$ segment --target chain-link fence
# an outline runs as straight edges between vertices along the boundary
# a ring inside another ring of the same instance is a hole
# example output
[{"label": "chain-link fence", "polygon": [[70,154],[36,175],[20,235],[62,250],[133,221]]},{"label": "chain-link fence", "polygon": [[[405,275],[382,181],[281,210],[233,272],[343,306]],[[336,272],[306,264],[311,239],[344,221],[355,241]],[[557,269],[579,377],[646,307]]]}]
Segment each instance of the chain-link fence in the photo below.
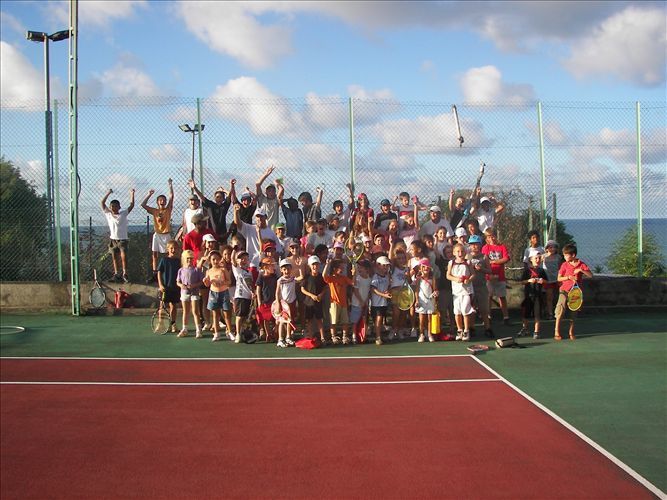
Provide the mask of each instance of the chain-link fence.
[{"label": "chain-link fence", "polygon": [[[210,198],[218,185],[228,189],[231,178],[237,179],[237,191],[255,188],[255,182],[269,164],[277,168],[267,183],[278,177],[284,180],[286,197],[323,187],[323,214],[329,213],[333,200],[346,199],[346,183],[353,182],[357,193],[365,192],[376,210],[382,198],[392,199],[403,190],[429,204],[440,203],[447,213],[449,190],[468,194],[474,185],[481,161],[487,164],[482,191],[495,194],[507,207],[498,224],[502,239],[509,243],[515,265],[520,261],[528,229],[546,229],[563,244],[572,238],[578,245],[581,257],[599,271],[609,271],[609,256],[626,231],[636,230],[639,201],[637,177],[637,127],[640,127],[643,230],[663,254],[667,251],[666,112],[665,103],[641,103],[639,121],[636,103],[545,102],[522,105],[481,104],[457,106],[464,143],[460,146],[451,104],[308,97],[304,100],[141,98],[79,101],[79,179],[80,267],[83,279],[89,278],[94,267],[107,274],[112,269],[106,250],[108,230],[99,202],[110,187],[123,208],[130,204],[129,189],[136,189],[135,207],[130,216],[130,277],[140,282],[149,270],[149,248],[152,225],[140,205],[150,188],[166,194],[168,177],[175,182],[174,228],[179,227],[190,191],[187,184],[193,170],[197,185]],[[3,280],[68,280],[70,203],[67,105],[57,102],[54,111],[54,175],[47,175],[43,103],[10,103],[3,101],[0,135],[2,160],[2,222],[0,274]],[[192,129],[198,122],[206,126],[201,133],[184,133],[178,125],[188,124]]]}]

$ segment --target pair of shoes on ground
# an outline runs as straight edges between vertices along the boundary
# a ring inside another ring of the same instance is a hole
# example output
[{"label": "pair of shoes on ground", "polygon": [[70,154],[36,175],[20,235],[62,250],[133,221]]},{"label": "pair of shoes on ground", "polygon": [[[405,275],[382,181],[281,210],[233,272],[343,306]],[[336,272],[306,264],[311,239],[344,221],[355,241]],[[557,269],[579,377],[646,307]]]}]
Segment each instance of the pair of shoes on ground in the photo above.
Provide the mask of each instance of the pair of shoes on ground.
[{"label": "pair of shoes on ground", "polygon": [[467,331],[458,331],[456,336],[456,340],[465,341],[469,341],[470,339],[470,333]]}]

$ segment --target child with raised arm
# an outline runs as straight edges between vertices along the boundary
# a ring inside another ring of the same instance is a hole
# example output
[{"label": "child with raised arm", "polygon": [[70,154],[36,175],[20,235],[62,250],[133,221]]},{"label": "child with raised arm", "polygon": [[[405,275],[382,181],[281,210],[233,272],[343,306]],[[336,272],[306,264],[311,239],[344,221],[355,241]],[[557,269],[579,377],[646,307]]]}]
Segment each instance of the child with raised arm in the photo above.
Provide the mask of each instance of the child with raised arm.
[{"label": "child with raised arm", "polygon": [[415,280],[416,302],[415,311],[419,316],[419,333],[418,342],[424,342],[427,336],[430,343],[436,341],[430,330],[431,317],[436,312],[436,308],[438,292],[430,263],[428,259],[424,258],[420,262],[419,272]]},{"label": "child with raised arm", "polygon": [[154,232],[152,240],[152,264],[153,276],[148,278],[148,283],[157,282],[158,266],[158,261],[160,254],[165,254],[167,244],[171,239],[171,216],[173,208],[174,193],[173,188],[172,179],[168,178],[169,198],[164,195],[159,195],[156,199],[157,207],[152,207],[148,206],[148,202],[155,191],[151,188],[141,205],[147,212],[153,216],[154,228]]},{"label": "child with raised arm", "polygon": [[340,327],[342,331],[342,344],[347,345],[352,341],[348,334],[350,322],[348,313],[347,292],[348,287],[353,284],[352,278],[348,277],[343,274],[343,268],[344,264],[342,260],[335,259],[329,254],[323,273],[323,280],[329,285],[330,297],[331,301],[330,308],[330,330],[331,340],[333,344],[340,344],[341,338],[337,336],[337,327]]},{"label": "child with raised arm", "polygon": [[196,329],[196,338],[202,338],[200,321],[196,305],[200,299],[199,290],[203,282],[204,277],[202,273],[196,266],[194,253],[190,250],[183,250],[181,257],[181,267],[178,272],[177,277],[177,284],[181,290],[181,295],[180,297],[183,309],[182,329],[178,335],[180,338],[188,336],[188,317],[192,313]]},{"label": "child with raised arm", "polygon": [[207,308],[210,311],[214,335],[211,341],[215,342],[221,339],[220,330],[220,324],[221,318],[220,311],[230,311],[231,305],[229,295],[229,287],[231,280],[229,273],[222,264],[222,254],[217,250],[212,250],[209,254],[209,258],[210,266],[207,271],[204,280],[204,284],[210,288],[208,299]]},{"label": "child with raised arm", "polygon": [[180,266],[180,260],[177,254],[179,250],[178,243],[174,240],[170,240],[166,245],[166,255],[161,258],[157,266],[158,274],[157,273],[158,286],[163,295],[163,302],[168,305],[171,322],[171,332],[176,334],[176,307],[180,302],[180,289],[177,283],[177,277]]},{"label": "child with raised arm", "polygon": [[[563,256],[565,261],[561,266],[558,275],[558,281],[560,284],[559,297],[555,312],[555,327],[554,340],[561,340],[560,329],[560,324],[567,308],[567,296],[569,291],[574,287],[575,283],[580,286],[584,277],[591,278],[593,274],[587,265],[577,257],[577,248],[575,244],[566,244],[563,248]],[[569,336],[570,340],[575,340],[574,328],[577,311],[570,311],[570,317]]]},{"label": "child with raised arm", "polygon": [[351,298],[350,316],[350,320],[352,332],[352,343],[357,344],[359,340],[355,332],[358,324],[367,314],[370,295],[371,279],[370,273],[371,269],[371,263],[367,260],[360,260],[352,270],[352,276],[354,281]]},{"label": "child with raised arm", "polygon": [[541,265],[542,253],[536,248],[532,248],[528,256],[529,260],[529,265],[524,268],[521,278],[521,282],[524,286],[524,299],[521,305],[522,319],[522,327],[517,336],[529,335],[528,324],[530,319],[534,317],[534,328],[533,339],[539,339],[541,313],[543,304],[543,286],[547,281],[547,277],[545,272]]},{"label": "child with raised arm", "polygon": [[453,248],[454,259],[448,263],[447,278],[452,282],[453,306],[457,329],[457,333],[456,340],[468,341],[470,338],[470,330],[473,323],[475,311],[472,306],[472,297],[473,293],[472,278],[474,272],[471,265],[465,258],[465,251],[463,245],[457,243]]},{"label": "child with raised arm", "polygon": [[[490,261],[492,274],[487,275],[487,285],[489,293],[489,300],[491,300],[494,296],[498,298],[502,312],[504,324],[509,324],[509,316],[506,295],[506,288],[505,265],[509,260],[509,254],[506,246],[498,241],[495,229],[491,228],[487,228],[484,232],[486,239],[486,244],[482,248],[482,253],[486,255]],[[489,302],[489,314],[491,311],[491,307]]]},{"label": "child with raised arm", "polygon": [[[116,199],[111,201],[108,208],[106,202],[109,196],[114,192],[110,188],[101,201],[101,207],[109,226],[110,234],[109,252],[112,258],[114,274],[110,281],[115,282],[129,282],[127,271],[128,229],[128,222],[127,218],[134,206],[135,190],[130,188],[130,203],[127,209],[121,209],[120,202]],[[120,274],[119,269],[122,269],[122,275]]]},{"label": "child with raised arm", "polygon": [[[291,274],[291,262],[285,258],[280,261],[280,276],[277,281],[276,288],[276,294],[275,299],[281,306],[284,300],[289,308],[290,318],[296,318],[298,310],[297,305],[297,300],[296,287],[297,281]],[[283,348],[287,347],[294,346],[294,342],[292,338],[292,327],[290,323],[286,322],[281,322],[278,326],[278,338],[277,347]]]},{"label": "child with raised arm", "polygon": [[304,299],[304,316],[307,323],[307,335],[310,339],[315,337],[315,332],[317,329],[321,343],[325,344],[326,340],[323,323],[323,317],[324,313],[322,300],[327,288],[327,286],[320,272],[320,259],[314,255],[308,258],[308,271],[301,283],[301,289]]},{"label": "child with raised arm", "polygon": [[371,281],[371,315],[374,319],[375,342],[377,346],[383,344],[381,335],[383,323],[386,318],[388,304],[392,296],[389,290],[390,281],[388,272],[391,264],[389,260],[386,256],[380,256],[376,262],[376,271]]}]

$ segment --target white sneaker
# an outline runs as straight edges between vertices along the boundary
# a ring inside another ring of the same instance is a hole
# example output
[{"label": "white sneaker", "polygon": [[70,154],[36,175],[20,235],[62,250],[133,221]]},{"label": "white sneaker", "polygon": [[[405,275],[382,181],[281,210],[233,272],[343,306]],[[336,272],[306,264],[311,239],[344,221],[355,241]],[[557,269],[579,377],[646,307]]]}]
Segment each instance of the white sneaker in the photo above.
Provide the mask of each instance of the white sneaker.
[{"label": "white sneaker", "polygon": [[282,340],[279,340],[276,345],[277,347],[282,348],[286,348],[288,347],[286,343]]},{"label": "white sneaker", "polygon": [[202,338],[203,337],[202,332],[202,330],[198,329],[196,329],[196,333],[195,337],[198,339]]},{"label": "white sneaker", "polygon": [[352,334],[352,344],[356,344],[355,345],[359,342],[358,341],[356,334]]},{"label": "white sneaker", "polygon": [[295,344],[291,337],[289,337],[285,339],[285,344],[288,346],[294,346]]},{"label": "white sneaker", "polygon": [[241,342],[241,334],[239,333],[238,332],[235,336],[234,341],[236,344],[240,344]]},{"label": "white sneaker", "polygon": [[459,341],[463,339],[463,333],[462,331],[458,331],[456,335],[455,340]]},{"label": "white sneaker", "polygon": [[202,328],[203,331],[207,331],[211,329],[212,327],[212,325],[207,324],[209,323],[204,323],[203,327]]},{"label": "white sneaker", "polygon": [[470,338],[470,333],[468,331],[464,331],[462,336],[462,340],[464,341],[468,341]]},{"label": "white sneaker", "polygon": [[423,342],[425,341],[425,337],[423,333],[421,334],[420,334],[418,338],[418,342],[422,343]]},{"label": "white sneaker", "polygon": [[226,324],[221,321],[219,321],[218,324],[220,329],[226,329]]},{"label": "white sneaker", "polygon": [[235,341],[235,334],[232,332],[227,332],[227,336],[230,341]]},{"label": "white sneaker", "polygon": [[431,334],[429,334],[428,337],[429,342],[435,342],[435,339],[433,335]]},{"label": "white sneaker", "polygon": [[187,336],[188,335],[188,331],[187,328],[183,328],[178,334],[177,337],[182,338]]}]

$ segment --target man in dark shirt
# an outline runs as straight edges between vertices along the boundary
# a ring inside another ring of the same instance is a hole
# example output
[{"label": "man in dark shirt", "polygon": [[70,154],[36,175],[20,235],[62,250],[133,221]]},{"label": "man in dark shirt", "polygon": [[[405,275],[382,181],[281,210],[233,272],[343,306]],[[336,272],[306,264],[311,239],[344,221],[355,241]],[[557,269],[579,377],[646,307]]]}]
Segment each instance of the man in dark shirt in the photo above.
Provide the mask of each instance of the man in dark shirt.
[{"label": "man in dark shirt", "polygon": [[226,218],[235,188],[234,182],[230,183],[229,195],[226,197],[224,188],[221,186],[215,191],[213,200],[209,200],[196,186],[194,180],[190,180],[189,185],[200,199],[204,208],[208,210],[210,214],[209,222],[212,230],[216,233],[219,243],[226,243],[228,235]]}]

